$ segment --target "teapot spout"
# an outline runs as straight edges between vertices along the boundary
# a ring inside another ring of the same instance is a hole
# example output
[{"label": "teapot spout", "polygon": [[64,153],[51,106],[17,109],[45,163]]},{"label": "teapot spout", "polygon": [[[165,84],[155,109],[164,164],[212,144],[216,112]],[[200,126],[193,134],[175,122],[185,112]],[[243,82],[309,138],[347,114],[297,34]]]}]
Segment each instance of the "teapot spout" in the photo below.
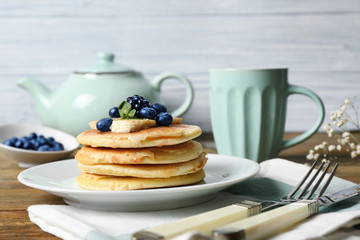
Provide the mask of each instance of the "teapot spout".
[{"label": "teapot spout", "polygon": [[51,107],[51,103],[52,93],[47,87],[37,80],[30,78],[25,78],[20,80],[17,84],[20,87],[24,89],[29,92],[33,99],[36,107],[40,115],[40,117],[43,121],[46,117],[44,115],[50,113],[47,111],[50,111]]}]

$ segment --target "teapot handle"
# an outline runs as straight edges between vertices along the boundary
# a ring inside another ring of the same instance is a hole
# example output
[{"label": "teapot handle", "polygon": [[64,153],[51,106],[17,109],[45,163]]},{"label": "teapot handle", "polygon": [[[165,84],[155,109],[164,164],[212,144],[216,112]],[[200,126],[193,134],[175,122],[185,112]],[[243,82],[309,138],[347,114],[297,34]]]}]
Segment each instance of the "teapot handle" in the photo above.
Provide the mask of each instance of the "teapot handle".
[{"label": "teapot handle", "polygon": [[174,72],[164,72],[153,79],[151,83],[155,88],[156,90],[160,92],[160,87],[164,80],[169,79],[174,79],[174,78],[179,80],[185,85],[186,93],[186,97],[184,102],[177,109],[170,113],[174,117],[179,117],[186,113],[190,107],[193,101],[194,95],[194,91],[191,83],[188,78],[181,74]]}]

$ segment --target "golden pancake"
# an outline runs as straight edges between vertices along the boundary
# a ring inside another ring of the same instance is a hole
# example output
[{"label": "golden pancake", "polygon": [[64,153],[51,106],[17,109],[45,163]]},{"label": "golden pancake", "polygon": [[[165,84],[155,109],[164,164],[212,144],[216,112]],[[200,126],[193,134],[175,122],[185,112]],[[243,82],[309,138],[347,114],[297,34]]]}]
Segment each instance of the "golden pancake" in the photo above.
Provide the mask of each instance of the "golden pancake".
[{"label": "golden pancake", "polygon": [[100,175],[85,173],[81,173],[77,178],[77,184],[81,187],[85,189],[92,190],[132,190],[141,189],[156,188],[176,186],[193,184],[201,181],[205,176],[204,169],[192,174],[186,175],[167,178],[145,178],[125,177],[121,177]]},{"label": "golden pancake", "polygon": [[103,175],[107,175],[127,177],[127,176],[143,178],[169,178],[169,177],[185,175],[197,172],[202,169],[205,165],[207,160],[203,152],[200,156],[192,160],[185,162],[169,164],[150,164],[145,165],[137,164],[138,165],[130,164],[102,164],[90,165],[79,163],[78,166],[80,170],[84,172]]},{"label": "golden pancake", "polygon": [[201,134],[201,128],[195,125],[177,124],[168,126],[164,127],[158,127],[150,128],[142,130],[136,132],[126,133],[102,132],[93,129],[85,131],[78,135],[76,139],[80,144],[95,147],[126,148],[132,148],[155,147],[160,147],[168,145],[173,145],[188,141],[197,137]]},{"label": "golden pancake", "polygon": [[202,152],[202,147],[200,143],[191,140],[186,142],[175,145],[165,146],[160,148],[156,147],[142,148],[133,148],[129,149],[121,148],[116,149],[114,148],[96,148],[85,146],[76,153],[75,158],[78,162],[85,164],[162,164],[183,162],[191,160],[199,156]]}]

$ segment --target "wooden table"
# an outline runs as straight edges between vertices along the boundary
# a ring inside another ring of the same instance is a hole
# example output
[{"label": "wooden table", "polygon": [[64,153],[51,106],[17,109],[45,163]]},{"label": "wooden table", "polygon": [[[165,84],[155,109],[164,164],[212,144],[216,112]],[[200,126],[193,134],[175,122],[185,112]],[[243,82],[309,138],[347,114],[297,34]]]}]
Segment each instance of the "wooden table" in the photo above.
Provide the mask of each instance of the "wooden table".
[{"label": "wooden table", "polygon": [[[36,225],[30,222],[27,213],[27,207],[31,205],[40,204],[64,204],[61,198],[52,195],[45,192],[27,187],[17,181],[17,176],[23,169],[19,168],[16,162],[10,159],[0,152],[0,240],[11,239],[59,239],[44,232]],[[302,163],[308,163],[305,157],[309,150],[327,138],[326,134],[317,134],[305,142],[280,153],[279,157]],[[340,177],[356,183],[360,183],[360,159],[354,160],[345,155],[344,156],[336,175]],[[203,144],[208,152],[215,152],[213,140],[212,136],[208,134],[203,134],[198,140]],[[285,139],[296,135],[295,133],[285,135]]]}]

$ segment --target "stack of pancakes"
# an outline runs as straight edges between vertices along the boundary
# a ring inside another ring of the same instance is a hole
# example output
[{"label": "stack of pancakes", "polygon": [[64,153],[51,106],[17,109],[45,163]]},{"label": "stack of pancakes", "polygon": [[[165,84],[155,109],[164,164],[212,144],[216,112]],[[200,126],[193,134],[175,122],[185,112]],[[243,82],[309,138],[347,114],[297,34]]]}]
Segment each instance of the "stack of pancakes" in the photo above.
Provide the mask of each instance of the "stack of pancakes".
[{"label": "stack of pancakes", "polygon": [[192,184],[202,180],[205,176],[203,168],[206,163],[207,159],[203,152],[201,144],[192,140],[201,134],[201,130],[198,126],[182,124],[174,124],[164,127],[155,127],[129,133],[101,132],[95,129],[88,130],[83,132],[77,136],[77,141],[85,146],[77,152],[75,159],[79,162],[78,166],[82,172],[77,178],[77,182],[80,187],[91,190],[128,190],[167,187]]}]

